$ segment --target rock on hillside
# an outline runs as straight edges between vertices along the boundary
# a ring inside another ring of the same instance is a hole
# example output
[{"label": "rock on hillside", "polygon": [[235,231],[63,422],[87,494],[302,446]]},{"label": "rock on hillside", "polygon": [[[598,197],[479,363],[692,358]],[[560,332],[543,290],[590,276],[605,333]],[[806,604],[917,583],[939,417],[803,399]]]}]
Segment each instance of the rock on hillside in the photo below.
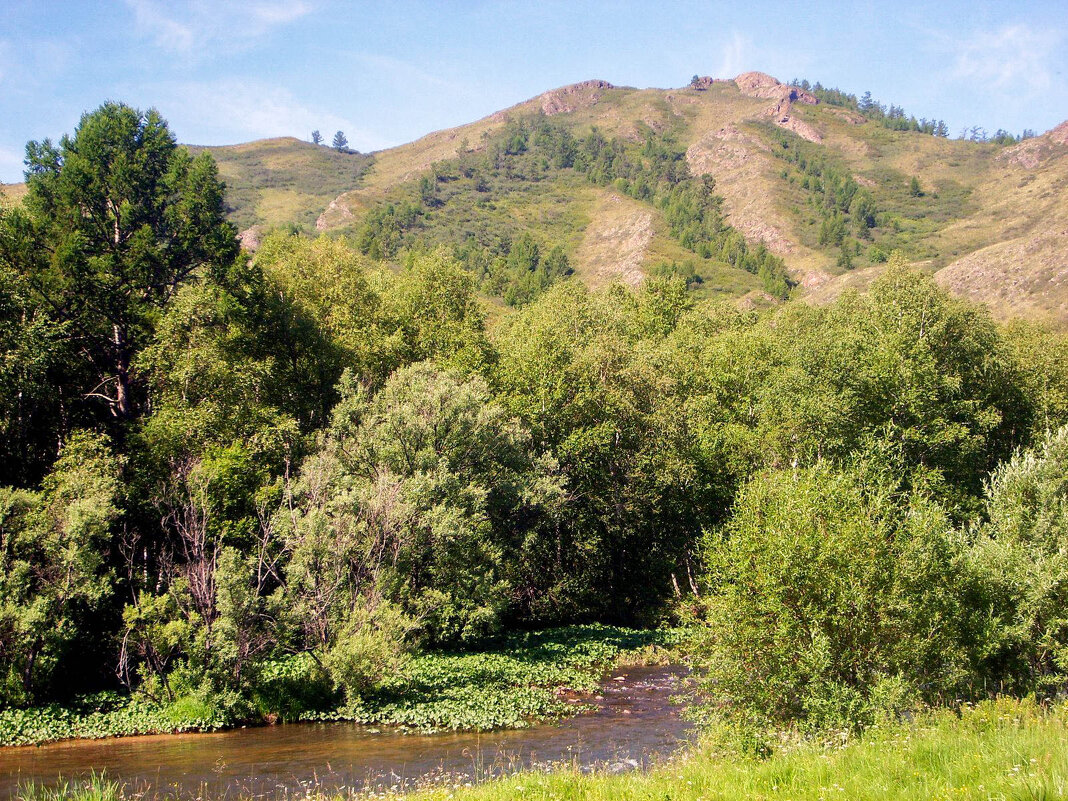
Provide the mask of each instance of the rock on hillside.
[{"label": "rock on hillside", "polygon": [[615,88],[612,84],[602,80],[588,80],[552,90],[541,95],[537,99],[540,103],[541,110],[547,116],[574,112],[578,110],[588,108],[597,103],[601,96],[603,90]]},{"label": "rock on hillside", "polygon": [[1009,148],[997,157],[1002,160],[1033,170],[1050,157],[1068,152],[1068,119],[1051,130],[1040,136],[1025,140]]},{"label": "rock on hillside", "polygon": [[799,102],[810,105],[815,105],[819,103],[818,98],[799,88],[783,84],[774,77],[762,72],[747,72],[739,75],[733,80],[743,94],[750,97],[792,102]]},{"label": "rock on hillside", "polygon": [[768,109],[766,113],[776,125],[797,134],[806,140],[817,143],[822,142],[823,136],[812,126],[792,114],[794,102],[809,105],[816,105],[820,102],[816,97],[798,87],[783,84],[775,78],[762,72],[747,72],[737,76],[734,81],[742,95],[775,101],[774,105]]}]

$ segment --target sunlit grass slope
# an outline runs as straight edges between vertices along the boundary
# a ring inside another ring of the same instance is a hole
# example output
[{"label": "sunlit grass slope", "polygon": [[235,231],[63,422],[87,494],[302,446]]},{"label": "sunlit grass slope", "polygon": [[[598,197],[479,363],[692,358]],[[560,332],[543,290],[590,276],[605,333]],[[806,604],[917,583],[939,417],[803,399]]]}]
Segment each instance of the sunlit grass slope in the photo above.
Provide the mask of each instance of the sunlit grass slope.
[{"label": "sunlit grass slope", "polygon": [[241,230],[256,224],[267,226],[280,226],[292,223],[312,228],[317,218],[336,196],[358,184],[372,158],[364,154],[340,152],[325,146],[319,146],[290,137],[262,140],[234,146],[200,148],[191,146],[192,151],[208,150],[218,163],[220,175],[227,185],[227,202],[231,209],[230,218]]}]

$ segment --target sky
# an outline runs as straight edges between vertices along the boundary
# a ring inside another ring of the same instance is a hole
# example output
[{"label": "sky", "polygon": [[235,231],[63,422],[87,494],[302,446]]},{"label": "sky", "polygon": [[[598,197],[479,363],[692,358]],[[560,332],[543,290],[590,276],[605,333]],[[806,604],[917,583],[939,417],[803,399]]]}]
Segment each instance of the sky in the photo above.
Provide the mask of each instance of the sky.
[{"label": "sky", "polygon": [[1021,3],[950,0],[884,3],[844,2],[777,3],[755,0],[742,2],[545,0],[538,2],[267,0],[0,0],[0,183],[21,181],[25,143],[73,132],[81,115],[110,99],[160,111],[183,144],[229,144],[285,134],[307,139],[316,128],[329,140],[341,129],[355,149],[370,151],[408,142],[426,133],[472,121],[558,86],[596,77],[623,86],[667,88],[685,85],[693,74],[727,77],[755,69],[784,80],[803,78],[899,105],[918,117],[945,119],[953,136],[966,126],[1044,131],[1068,118],[1068,0]]}]

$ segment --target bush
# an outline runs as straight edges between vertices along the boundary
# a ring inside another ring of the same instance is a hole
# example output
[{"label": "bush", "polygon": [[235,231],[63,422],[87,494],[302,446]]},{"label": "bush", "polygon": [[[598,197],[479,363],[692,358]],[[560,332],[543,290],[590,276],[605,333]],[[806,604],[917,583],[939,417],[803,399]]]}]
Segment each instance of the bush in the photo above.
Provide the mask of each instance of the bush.
[{"label": "bush", "polygon": [[408,635],[415,627],[415,622],[394,606],[384,603],[375,610],[355,612],[326,655],[325,664],[334,683],[351,701],[362,695],[389,677],[398,674],[408,659]]},{"label": "bush", "polygon": [[1024,693],[1052,694],[1063,690],[1068,679],[1068,426],[1047,435],[1037,449],[1018,453],[995,471],[988,487],[986,506],[987,521],[978,531],[969,557],[983,593],[977,604],[990,610],[987,639],[982,655],[984,672],[1001,690]]},{"label": "bush", "polygon": [[326,669],[310,652],[289,655],[265,662],[260,677],[260,682],[255,690],[257,711],[264,720],[298,721],[302,715],[311,712],[324,712],[336,706],[339,700]]},{"label": "bush", "polygon": [[708,673],[705,686],[727,716],[760,724],[780,725],[796,722],[804,729],[855,728],[919,702],[955,693],[968,679],[968,661],[959,600],[961,547],[942,508],[920,495],[905,496],[888,488],[889,482],[871,468],[834,469],[821,465],[809,469],[761,474],[741,491],[735,515],[723,528],[705,537],[711,595],[706,599],[708,626],[702,650]]}]

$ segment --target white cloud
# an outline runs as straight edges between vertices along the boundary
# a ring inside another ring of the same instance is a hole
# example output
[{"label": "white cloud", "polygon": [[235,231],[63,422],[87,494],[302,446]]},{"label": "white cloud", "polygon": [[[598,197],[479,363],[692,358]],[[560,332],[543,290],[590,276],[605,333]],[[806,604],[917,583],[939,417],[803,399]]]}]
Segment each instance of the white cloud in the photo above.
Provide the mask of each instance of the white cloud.
[{"label": "white cloud", "polygon": [[344,117],[326,110],[305,105],[286,89],[262,82],[237,79],[224,79],[210,82],[180,82],[159,84],[145,89],[181,141],[191,144],[221,144],[260,138],[283,136],[309,137],[312,130],[319,129],[328,141],[336,129],[345,131],[351,147],[365,151],[380,149],[392,144],[376,133],[359,127]]},{"label": "white cloud", "polygon": [[359,52],[352,56],[379,79],[392,82],[402,86],[427,86],[449,91],[454,94],[480,98],[480,93],[473,91],[468,87],[450,80],[407,61],[395,57],[371,53]]},{"label": "white cloud", "polygon": [[223,44],[235,46],[248,45],[275,29],[300,19],[315,10],[313,5],[305,0],[259,0],[255,2],[241,2],[237,0],[191,0],[181,3],[167,2],[163,0],[125,0],[127,7],[133,11],[136,25],[142,34],[149,37],[161,48],[175,53],[193,55],[204,52],[215,45]]},{"label": "white cloud", "polygon": [[754,50],[752,41],[744,37],[739,31],[735,30],[731,33],[730,41],[724,46],[721,61],[716,75],[725,78],[732,78],[745,71],[759,68],[754,63]]},{"label": "white cloud", "polygon": [[1037,30],[1023,24],[1015,24],[993,31],[978,31],[968,37],[952,42],[950,46],[954,61],[949,73],[950,77],[957,80],[979,82],[994,89],[1018,92],[1038,93],[1048,89],[1054,81],[1050,66],[1051,58],[1063,37],[1056,29]]}]

